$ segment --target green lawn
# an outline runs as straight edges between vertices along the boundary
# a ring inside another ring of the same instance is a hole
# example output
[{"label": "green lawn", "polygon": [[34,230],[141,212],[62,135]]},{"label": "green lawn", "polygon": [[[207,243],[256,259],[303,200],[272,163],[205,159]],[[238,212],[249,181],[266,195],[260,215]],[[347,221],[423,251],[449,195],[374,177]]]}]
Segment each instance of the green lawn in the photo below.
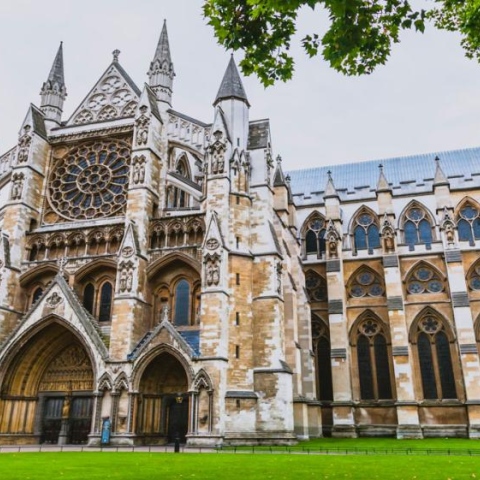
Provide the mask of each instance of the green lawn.
[{"label": "green lawn", "polygon": [[222,480],[240,480],[260,479],[264,480],[353,479],[367,479],[398,480],[415,479],[452,480],[480,478],[480,457],[430,456],[397,456],[352,455],[346,456],[332,455],[264,454],[254,454],[244,453],[230,454],[220,453],[202,454],[86,452],[82,453],[62,452],[58,453],[32,453],[0,454],[0,480],[47,480],[68,479],[93,480],[97,479],[168,480],[172,479],[187,480],[217,479]]}]

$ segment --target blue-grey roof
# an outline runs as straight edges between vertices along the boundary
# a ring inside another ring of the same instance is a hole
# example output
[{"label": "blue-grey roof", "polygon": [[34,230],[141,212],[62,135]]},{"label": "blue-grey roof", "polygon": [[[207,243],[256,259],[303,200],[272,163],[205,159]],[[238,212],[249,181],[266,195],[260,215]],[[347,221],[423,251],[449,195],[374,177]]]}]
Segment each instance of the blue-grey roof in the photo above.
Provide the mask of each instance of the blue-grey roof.
[{"label": "blue-grey roof", "polygon": [[439,156],[441,168],[447,177],[452,189],[480,187],[480,147],[466,149],[370,161],[290,171],[292,193],[296,204],[322,203],[324,190],[328,179],[327,171],[331,171],[333,182],[342,201],[375,198],[375,191],[379,175],[379,164],[383,165],[383,171],[392,189],[393,195],[424,193],[432,191],[436,167],[435,158]]},{"label": "blue-grey roof", "polygon": [[180,334],[192,349],[197,356],[200,355],[200,334],[199,330],[190,330],[186,331],[179,331]]}]

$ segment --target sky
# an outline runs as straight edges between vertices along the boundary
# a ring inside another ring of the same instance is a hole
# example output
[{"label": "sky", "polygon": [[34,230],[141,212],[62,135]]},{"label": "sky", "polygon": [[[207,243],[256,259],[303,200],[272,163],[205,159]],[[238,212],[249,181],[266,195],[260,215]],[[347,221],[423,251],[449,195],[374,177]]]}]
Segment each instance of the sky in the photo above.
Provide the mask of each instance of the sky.
[{"label": "sky", "polygon": [[[333,71],[321,57],[308,59],[298,46],[294,46],[296,70],[293,80],[265,89],[255,77],[244,78],[244,85],[251,105],[250,120],[270,118],[274,154],[282,156],[285,170],[370,160],[480,146],[480,64],[465,58],[457,34],[435,31],[432,26],[425,34],[405,33],[386,66],[380,66],[372,75],[352,78]],[[202,15],[202,0],[41,0],[1,0],[0,9],[0,153],[4,152],[16,144],[19,129],[30,103],[40,105],[40,88],[47,77],[60,42],[63,41],[66,86],[68,93],[63,118],[67,119],[111,62],[113,49],[120,49],[120,63],[140,88],[148,80],[146,73],[153,56],[164,19],[166,19],[175,72],[173,106],[175,110],[208,123],[213,121],[213,102],[231,54],[217,44],[212,32]],[[320,13],[304,10],[298,23],[300,34],[312,33],[322,28],[323,17]],[[235,52],[237,62],[242,58],[240,52]]]}]

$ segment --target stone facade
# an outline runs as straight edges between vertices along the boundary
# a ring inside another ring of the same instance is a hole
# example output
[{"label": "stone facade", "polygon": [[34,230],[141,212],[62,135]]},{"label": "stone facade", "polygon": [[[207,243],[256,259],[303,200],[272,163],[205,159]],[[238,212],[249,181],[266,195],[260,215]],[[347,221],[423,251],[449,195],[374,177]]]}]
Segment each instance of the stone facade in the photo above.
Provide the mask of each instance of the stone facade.
[{"label": "stone facade", "polygon": [[149,82],[140,91],[119,63],[119,53],[68,120],[61,120],[66,93],[61,46],[41,92],[41,107],[30,106],[20,131],[18,145],[0,157],[0,444],[57,443],[101,443],[102,433],[108,426],[111,444],[162,444],[179,439],[190,445],[283,443],[321,436],[389,435],[405,438],[440,435],[480,436],[480,366],[478,357],[480,277],[477,249],[480,238],[479,149],[445,153],[435,164],[431,156],[386,160],[380,170],[372,163],[283,173],[280,157],[273,158],[268,120],[249,120],[249,102],[232,58],[214,101],[211,123],[204,123],[172,109],[174,70],[164,25],[148,74]]}]

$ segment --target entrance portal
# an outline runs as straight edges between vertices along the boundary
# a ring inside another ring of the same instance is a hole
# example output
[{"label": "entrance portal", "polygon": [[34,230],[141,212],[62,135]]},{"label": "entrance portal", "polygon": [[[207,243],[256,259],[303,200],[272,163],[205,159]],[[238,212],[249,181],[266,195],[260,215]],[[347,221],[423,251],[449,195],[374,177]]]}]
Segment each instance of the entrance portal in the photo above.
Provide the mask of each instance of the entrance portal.
[{"label": "entrance portal", "polygon": [[28,435],[25,441],[31,442],[35,437],[37,442],[53,444],[62,443],[82,444],[87,442],[91,427],[93,404],[93,371],[90,359],[84,347],[73,333],[58,323],[51,323],[33,337],[22,347],[8,367],[2,390],[6,393],[5,399],[0,398],[0,419],[6,420],[0,422],[0,433],[13,435],[16,441],[22,442],[22,434]]},{"label": "entrance portal", "polygon": [[140,390],[143,394],[139,404],[138,434],[142,436],[145,444],[161,444],[173,442],[178,438],[183,444],[186,440],[186,435],[188,431],[188,407],[189,403],[187,394],[188,386],[187,374],[182,364],[172,355],[168,353],[161,353],[148,365],[143,374],[140,384]]}]

